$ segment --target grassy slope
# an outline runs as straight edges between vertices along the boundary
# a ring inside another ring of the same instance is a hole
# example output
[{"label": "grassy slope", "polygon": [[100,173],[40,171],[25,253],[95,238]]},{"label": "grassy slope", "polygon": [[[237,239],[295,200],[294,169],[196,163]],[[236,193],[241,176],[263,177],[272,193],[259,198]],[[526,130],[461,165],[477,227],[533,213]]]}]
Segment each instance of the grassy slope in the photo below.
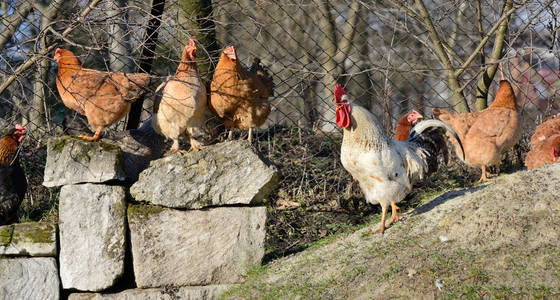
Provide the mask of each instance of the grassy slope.
[{"label": "grassy slope", "polygon": [[[446,192],[407,214],[397,223],[388,229],[383,237],[376,235],[365,235],[364,232],[374,227],[375,223],[321,240],[303,252],[271,262],[252,271],[246,284],[240,286],[226,293],[225,297],[236,299],[258,298],[309,299],[326,298],[351,299],[428,298],[527,298],[560,297],[560,165],[532,171],[521,171],[513,174],[501,176],[492,183],[467,189]],[[435,285],[436,278],[444,281],[441,292]],[[440,236],[449,237],[449,242],[440,242]]]}]

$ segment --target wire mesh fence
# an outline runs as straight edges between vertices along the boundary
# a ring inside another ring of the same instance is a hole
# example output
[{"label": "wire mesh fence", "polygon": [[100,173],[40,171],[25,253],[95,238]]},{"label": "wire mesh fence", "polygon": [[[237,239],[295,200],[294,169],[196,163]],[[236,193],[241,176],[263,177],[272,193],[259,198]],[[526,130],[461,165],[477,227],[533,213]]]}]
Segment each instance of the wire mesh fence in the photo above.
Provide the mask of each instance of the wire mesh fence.
[{"label": "wire mesh fence", "polygon": [[[259,149],[288,173],[276,197],[300,201],[337,202],[325,193],[346,193],[351,180],[339,172],[341,168],[337,158],[340,131],[335,123],[332,91],[335,83],[343,83],[354,102],[366,107],[377,115],[391,135],[398,119],[413,108],[429,116],[433,107],[443,107],[459,112],[474,111],[491,103],[500,72],[513,84],[524,121],[524,135],[530,135],[535,125],[560,110],[560,41],[560,4],[550,0],[516,1],[481,0],[417,1],[395,0],[378,1],[338,0],[280,1],[260,0],[216,1],[156,0],[151,1],[129,0],[52,1],[6,0],[0,3],[0,127],[7,128],[21,122],[30,132],[26,140],[23,162],[32,187],[27,198],[38,215],[27,215],[31,219],[48,216],[37,202],[53,203],[54,195],[40,186],[45,159],[45,142],[50,137],[74,132],[75,127],[88,130],[85,119],[62,104],[56,86],[57,63],[53,59],[55,47],[72,50],[87,68],[116,72],[146,72],[152,79],[149,93],[134,104],[129,115],[106,131],[120,131],[137,127],[152,116],[158,99],[155,89],[167,76],[175,73],[183,48],[192,35],[200,42],[197,55],[199,71],[205,83],[209,84],[222,50],[229,45],[237,46],[239,60],[247,67],[257,56],[273,76],[275,91],[271,98],[272,110],[265,124],[256,131],[256,142]],[[208,112],[207,129],[218,140],[226,137],[218,119]],[[279,156],[289,152],[294,161],[285,162]],[[237,137],[246,137],[245,131],[237,131]],[[278,139],[294,139],[289,144]]]}]

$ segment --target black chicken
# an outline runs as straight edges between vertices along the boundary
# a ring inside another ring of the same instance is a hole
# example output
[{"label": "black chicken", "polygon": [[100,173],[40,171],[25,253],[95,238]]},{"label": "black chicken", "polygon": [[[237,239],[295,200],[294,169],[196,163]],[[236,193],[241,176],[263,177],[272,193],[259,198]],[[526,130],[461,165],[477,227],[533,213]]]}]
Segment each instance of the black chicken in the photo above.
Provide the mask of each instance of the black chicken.
[{"label": "black chicken", "polygon": [[17,124],[16,126],[0,139],[0,225],[10,224],[17,220],[17,211],[24,197],[27,187],[27,183],[25,175],[20,165],[17,157],[19,146],[25,134],[26,130],[21,125]]}]

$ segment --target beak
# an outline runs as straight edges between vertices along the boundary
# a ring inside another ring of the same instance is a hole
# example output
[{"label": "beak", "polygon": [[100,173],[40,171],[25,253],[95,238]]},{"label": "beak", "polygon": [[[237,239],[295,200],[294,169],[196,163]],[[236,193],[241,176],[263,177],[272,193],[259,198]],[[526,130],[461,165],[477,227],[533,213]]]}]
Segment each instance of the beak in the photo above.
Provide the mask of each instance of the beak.
[{"label": "beak", "polygon": [[423,116],[419,114],[417,117],[417,119],[423,119],[424,117]]}]

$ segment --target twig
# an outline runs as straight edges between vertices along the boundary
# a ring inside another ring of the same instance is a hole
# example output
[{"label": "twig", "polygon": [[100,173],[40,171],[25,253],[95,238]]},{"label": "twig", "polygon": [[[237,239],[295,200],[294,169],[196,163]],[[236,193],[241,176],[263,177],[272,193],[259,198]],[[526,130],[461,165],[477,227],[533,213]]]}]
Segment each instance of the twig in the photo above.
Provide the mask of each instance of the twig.
[{"label": "twig", "polygon": [[[47,53],[51,52],[54,48],[58,46],[58,43],[52,43],[49,47],[45,48],[37,55],[33,56],[23,64],[18,67],[14,72],[14,74],[10,75],[0,86],[0,94],[8,87],[13,83],[13,82],[22,72],[26,70],[39,60],[44,58]],[[83,18],[89,14],[93,9],[101,0],[92,0],[88,6],[80,15],[76,20],[76,22],[63,31],[62,36],[68,35],[77,25],[74,25],[81,22]]]}]

